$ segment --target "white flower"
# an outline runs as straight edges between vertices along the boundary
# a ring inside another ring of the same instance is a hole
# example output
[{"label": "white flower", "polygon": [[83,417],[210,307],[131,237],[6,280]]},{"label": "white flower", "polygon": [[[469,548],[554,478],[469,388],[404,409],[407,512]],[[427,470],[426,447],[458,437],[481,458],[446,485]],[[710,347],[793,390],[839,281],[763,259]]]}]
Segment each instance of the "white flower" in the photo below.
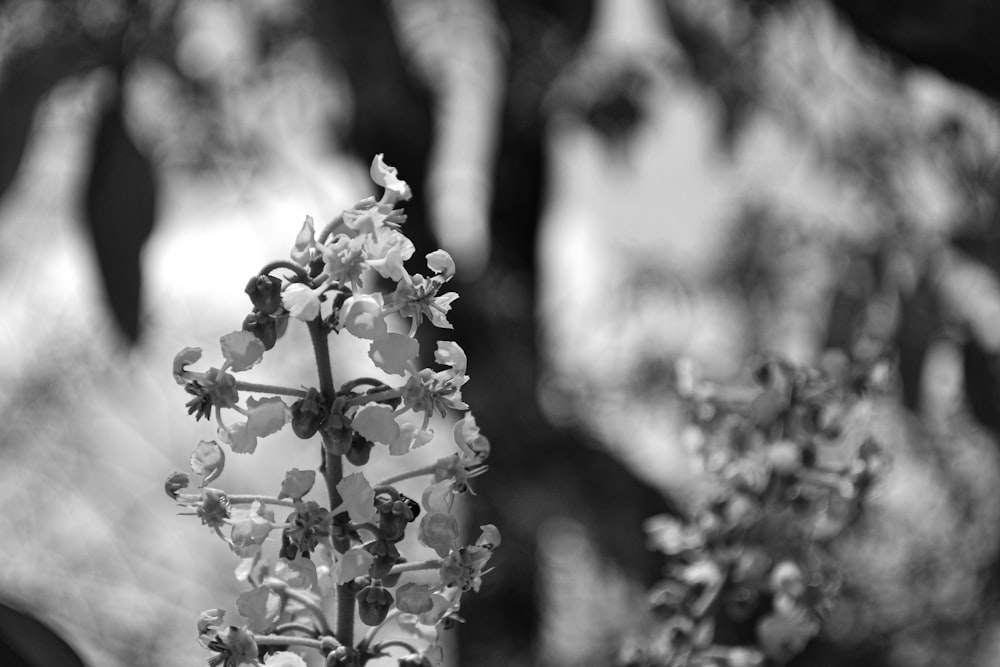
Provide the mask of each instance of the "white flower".
[{"label": "white flower", "polygon": [[320,312],[320,301],[316,291],[300,283],[292,283],[286,287],[282,295],[282,303],[292,317],[305,321],[310,321],[316,318]]}]

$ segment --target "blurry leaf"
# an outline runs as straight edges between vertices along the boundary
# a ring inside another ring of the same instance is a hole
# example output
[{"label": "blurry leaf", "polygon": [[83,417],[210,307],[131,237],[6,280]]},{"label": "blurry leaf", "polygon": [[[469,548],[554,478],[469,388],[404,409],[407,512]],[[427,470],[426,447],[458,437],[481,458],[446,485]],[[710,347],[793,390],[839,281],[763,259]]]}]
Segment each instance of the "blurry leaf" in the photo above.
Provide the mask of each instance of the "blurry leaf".
[{"label": "blurry leaf", "polygon": [[156,187],[154,169],[148,158],[137,148],[125,126],[120,90],[103,110],[97,126],[85,198],[85,218],[92,237],[108,300],[119,328],[131,343],[136,343],[140,333],[139,321],[142,277],[140,253],[154,226],[156,206]]},{"label": "blurry leaf", "polygon": [[0,198],[4,194],[15,178],[26,148],[37,108],[45,95],[63,78],[90,69],[96,62],[93,52],[88,52],[84,46],[71,36],[54,31],[44,41],[31,47],[16,51],[6,59],[0,72]]},{"label": "blurry leaf", "polygon": [[3,664],[12,666],[21,665],[28,667],[46,667],[56,665],[63,667],[84,667],[85,663],[66,641],[45,624],[33,616],[0,603],[0,655],[3,659]]}]

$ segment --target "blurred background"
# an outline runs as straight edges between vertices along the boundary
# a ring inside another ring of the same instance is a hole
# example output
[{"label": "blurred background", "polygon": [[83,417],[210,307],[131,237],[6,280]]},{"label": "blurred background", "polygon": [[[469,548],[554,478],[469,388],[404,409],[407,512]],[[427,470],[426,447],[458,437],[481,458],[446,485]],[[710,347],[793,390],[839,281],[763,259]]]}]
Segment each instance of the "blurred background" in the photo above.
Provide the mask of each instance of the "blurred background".
[{"label": "blurred background", "polygon": [[[197,519],[177,517],[161,483],[211,431],[188,417],[168,367],[180,347],[212,347],[250,311],[242,287],[263,263],[286,255],[306,213],[322,222],[372,192],[366,165],[380,151],[414,188],[406,230],[422,254],[443,246],[459,265],[454,335],[471,357],[467,399],[493,445],[491,468],[465,506],[468,525],[500,525],[505,541],[479,595],[470,597],[452,654],[460,665],[604,665],[643,615],[645,588],[658,579],[663,562],[646,548],[641,522],[655,513],[688,511],[705,487],[682,444],[674,366],[685,358],[719,381],[743,377],[747,358],[766,351],[809,365],[833,348],[859,361],[889,358],[897,401],[872,420],[896,461],[865,519],[845,540],[840,553],[853,584],[829,627],[798,665],[995,665],[1000,647],[997,595],[1000,464],[1000,281],[998,9],[988,0],[894,2],[890,0],[416,0],[345,2],[254,0],[7,0],[0,3],[0,336],[0,448],[0,603],[32,614],[57,631],[88,665],[193,665],[208,657],[195,642],[198,611],[227,605],[235,622],[235,559]],[[257,492],[277,485],[268,470],[317,465],[314,446],[279,433],[250,457],[230,456],[227,477]],[[258,380],[301,384],[312,368],[305,333],[292,330],[256,373]],[[3,611],[0,633],[9,656],[32,631],[21,616]],[[344,377],[364,358],[363,349],[337,339],[334,364]]]}]

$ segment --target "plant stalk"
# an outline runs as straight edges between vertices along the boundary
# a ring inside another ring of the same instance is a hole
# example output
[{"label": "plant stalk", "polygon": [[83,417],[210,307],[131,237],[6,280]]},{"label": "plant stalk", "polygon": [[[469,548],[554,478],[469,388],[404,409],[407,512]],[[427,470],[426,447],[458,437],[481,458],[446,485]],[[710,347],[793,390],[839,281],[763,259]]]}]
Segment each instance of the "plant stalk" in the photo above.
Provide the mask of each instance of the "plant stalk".
[{"label": "plant stalk", "polygon": [[[320,393],[324,396],[328,404],[332,404],[336,394],[329,351],[328,335],[321,318],[317,317],[307,323],[318,372]],[[347,646],[353,645],[355,602],[354,595],[350,584],[337,584],[337,612],[335,636],[340,643]],[[343,478],[343,464],[341,456],[333,453],[333,446],[325,430],[321,430],[323,441],[323,470],[332,512],[342,504],[343,500],[336,486]]]}]

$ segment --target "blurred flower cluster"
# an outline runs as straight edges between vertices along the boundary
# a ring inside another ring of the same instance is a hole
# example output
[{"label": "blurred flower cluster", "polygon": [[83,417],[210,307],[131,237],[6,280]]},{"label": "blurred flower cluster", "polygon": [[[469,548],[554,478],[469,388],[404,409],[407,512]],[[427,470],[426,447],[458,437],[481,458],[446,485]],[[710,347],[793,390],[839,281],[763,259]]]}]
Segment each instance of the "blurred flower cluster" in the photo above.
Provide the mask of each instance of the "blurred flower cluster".
[{"label": "blurred flower cluster", "polygon": [[646,528],[651,546],[666,556],[665,577],[649,594],[655,629],[624,647],[623,662],[629,665],[740,667],[784,664],[799,655],[820,632],[843,588],[844,576],[832,552],[832,542],[858,519],[871,489],[889,465],[884,449],[870,437],[857,444],[844,429],[851,413],[869,392],[880,392],[885,369],[877,364],[865,369],[849,369],[844,358],[830,357],[821,369],[799,369],[777,359],[766,359],[756,368],[753,387],[716,385],[695,381],[690,373],[682,370],[679,383],[690,410],[691,422],[685,438],[715,486],[707,501],[686,520],[664,514],[647,520]]},{"label": "blurred flower cluster", "polygon": [[[431,441],[430,417],[468,410],[460,391],[468,380],[466,355],[455,342],[438,342],[434,358],[442,369],[421,368],[416,332],[424,321],[444,330],[452,328],[446,317],[457,294],[443,289],[456,272],[452,258],[441,249],[426,256],[430,277],[410,273],[403,264],[414,254],[414,246],[399,229],[406,217],[397,205],[411,196],[409,186],[377,154],[369,172],[384,194],[362,200],[318,231],[307,216],[291,250],[290,259],[271,262],[249,280],[245,289],[253,307],[241,329],[220,337],[222,364],[201,371],[190,368],[203,356],[200,348],[185,348],[174,359],[173,377],[191,397],[187,410],[197,419],[215,420],[218,439],[199,442],[190,458],[190,471],[168,476],[166,493],[218,535],[241,560],[235,576],[251,588],[236,598],[236,611],[247,620],[240,625],[225,624],[223,609],[206,610],[198,621],[199,640],[212,654],[209,665],[306,665],[296,650],[313,649],[325,657],[327,665],[361,665],[398,648],[402,665],[442,665],[438,631],[455,620],[463,592],[478,590],[490,556],[501,541],[498,529],[488,524],[472,545],[463,542],[453,507],[456,496],[468,492],[470,479],[484,472],[490,447],[470,412],[454,425],[455,454],[382,480],[369,480],[361,470],[376,450],[398,457]],[[227,445],[232,453],[254,453],[260,441],[288,426],[300,439],[322,438],[323,456],[319,470],[289,469],[271,494],[241,494],[212,485],[224,471]],[[235,374],[252,369],[283,335],[291,319],[307,324],[317,364],[318,386],[287,387],[239,380]],[[364,376],[335,385],[330,362],[328,336],[343,331],[369,342],[369,358],[385,377],[400,377],[398,383]],[[438,557],[410,562],[399,549],[412,525],[420,543]],[[395,484],[415,477],[429,480],[419,502],[399,492]],[[379,641],[378,632],[390,621],[412,636]],[[307,498],[317,481],[317,471],[327,487],[328,505]],[[437,580],[401,581],[407,572],[437,572]],[[353,636],[355,615],[371,629],[357,642]],[[268,542],[281,545],[275,554],[264,548]],[[326,617],[331,607],[337,609],[335,624]],[[344,460],[359,470],[344,474]],[[376,273],[377,289],[365,289]]]}]

